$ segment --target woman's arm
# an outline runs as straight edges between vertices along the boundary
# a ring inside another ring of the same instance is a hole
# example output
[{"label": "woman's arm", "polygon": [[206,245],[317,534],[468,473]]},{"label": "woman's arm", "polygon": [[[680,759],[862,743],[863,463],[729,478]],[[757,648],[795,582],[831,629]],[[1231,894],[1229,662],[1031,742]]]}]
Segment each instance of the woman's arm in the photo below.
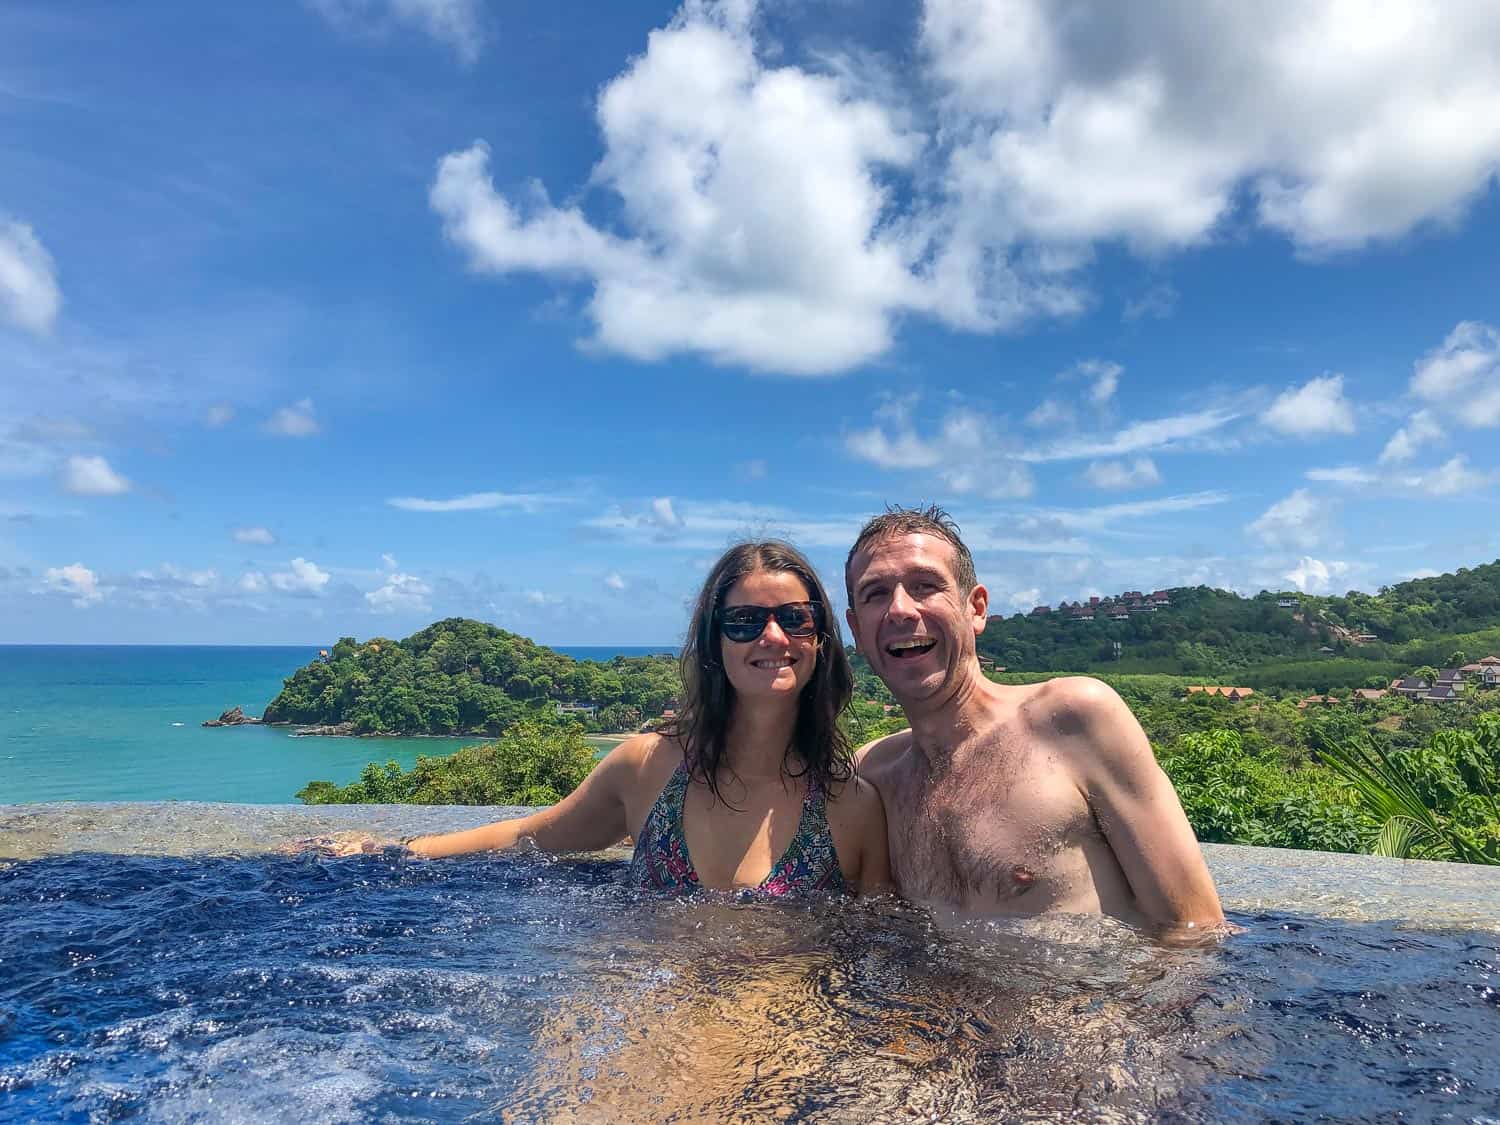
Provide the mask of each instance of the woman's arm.
[{"label": "woman's arm", "polygon": [[659,736],[641,735],[622,743],[600,762],[574,792],[555,805],[524,817],[501,821],[464,831],[418,837],[407,842],[408,850],[427,857],[442,857],[480,851],[507,850],[528,839],[547,852],[595,851],[616,844],[632,830],[627,823],[627,798],[640,775],[642,763],[660,741]]},{"label": "woman's arm", "polygon": [[836,800],[829,802],[829,817],[841,868],[856,894],[867,895],[886,893],[894,890],[890,872],[886,821],[883,804],[877,789],[868,781],[856,775],[841,787]]}]

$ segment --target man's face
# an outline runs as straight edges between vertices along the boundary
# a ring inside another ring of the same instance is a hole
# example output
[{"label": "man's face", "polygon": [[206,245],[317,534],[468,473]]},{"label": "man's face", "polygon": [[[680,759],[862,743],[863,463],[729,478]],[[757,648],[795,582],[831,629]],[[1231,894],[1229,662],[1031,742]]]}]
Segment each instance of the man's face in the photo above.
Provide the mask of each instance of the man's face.
[{"label": "man's face", "polygon": [[880,539],[854,555],[848,575],[853,598],[847,618],[858,648],[904,707],[948,695],[947,689],[974,673],[975,639],[986,623],[987,591],[979,585],[965,597],[955,577],[953,545],[939,537],[914,532]]}]

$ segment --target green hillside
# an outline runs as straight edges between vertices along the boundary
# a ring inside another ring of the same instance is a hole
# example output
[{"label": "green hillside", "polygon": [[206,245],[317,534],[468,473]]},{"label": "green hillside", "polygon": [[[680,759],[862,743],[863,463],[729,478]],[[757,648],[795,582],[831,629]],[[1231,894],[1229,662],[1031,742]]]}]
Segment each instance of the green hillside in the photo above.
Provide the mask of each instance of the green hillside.
[{"label": "green hillside", "polygon": [[437,622],[403,640],[341,638],[328,655],[297,670],[265,710],[265,721],[318,725],[352,723],[356,733],[498,734],[523,718],[555,715],[557,703],[593,704],[598,710],[588,724],[598,730],[629,730],[661,712],[680,692],[676,661],[669,656],[618,657],[607,663],[579,661],[494,626],[460,617]]},{"label": "green hillside", "polygon": [[1107,600],[1092,608],[1093,620],[1082,616],[1070,605],[1045,614],[992,617],[979,642],[979,652],[1012,671],[1154,673],[1239,682],[1247,686],[1322,689],[1357,686],[1403,674],[1416,667],[1448,665],[1457,656],[1469,659],[1500,650],[1500,561],[1382,588],[1375,595],[1354,591],[1337,597],[1264,592],[1251,598],[1206,586],[1164,590],[1168,603],[1147,611],[1141,605],[1150,599]]}]

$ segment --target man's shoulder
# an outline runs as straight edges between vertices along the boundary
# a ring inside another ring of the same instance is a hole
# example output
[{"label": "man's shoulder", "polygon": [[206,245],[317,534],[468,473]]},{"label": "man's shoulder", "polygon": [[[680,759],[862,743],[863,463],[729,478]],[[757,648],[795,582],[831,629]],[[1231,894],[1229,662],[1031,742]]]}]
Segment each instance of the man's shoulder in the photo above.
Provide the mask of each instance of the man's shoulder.
[{"label": "man's shoulder", "polygon": [[905,729],[873,740],[858,749],[854,756],[856,772],[868,776],[890,766],[900,759],[911,747],[911,730]]},{"label": "man's shoulder", "polygon": [[1027,723],[1036,729],[1086,741],[1112,741],[1111,736],[1121,723],[1134,723],[1134,718],[1127,705],[1115,690],[1103,681],[1088,676],[1062,676],[1035,685],[1032,693],[1019,708]]}]

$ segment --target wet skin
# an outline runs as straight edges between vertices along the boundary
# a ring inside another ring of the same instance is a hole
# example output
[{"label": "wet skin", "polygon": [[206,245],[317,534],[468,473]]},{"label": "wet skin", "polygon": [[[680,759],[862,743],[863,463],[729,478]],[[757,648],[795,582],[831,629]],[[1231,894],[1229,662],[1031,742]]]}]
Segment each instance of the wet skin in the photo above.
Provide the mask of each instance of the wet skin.
[{"label": "wet skin", "polygon": [[878,787],[886,804],[892,875],[904,896],[975,913],[1030,914],[1052,911],[1111,914],[1128,921],[1176,926],[1217,926],[1223,920],[1216,893],[1187,819],[1136,720],[1112,689],[1093,679],[1068,676],[1037,685],[1012,687],[992,683],[981,674],[974,641],[984,627],[989,597],[981,585],[965,595],[954,576],[954,547],[941,537],[907,533],[875,542],[851,561],[849,622],[860,650],[906,711],[913,728],[872,743],[859,751],[859,773]]}]

